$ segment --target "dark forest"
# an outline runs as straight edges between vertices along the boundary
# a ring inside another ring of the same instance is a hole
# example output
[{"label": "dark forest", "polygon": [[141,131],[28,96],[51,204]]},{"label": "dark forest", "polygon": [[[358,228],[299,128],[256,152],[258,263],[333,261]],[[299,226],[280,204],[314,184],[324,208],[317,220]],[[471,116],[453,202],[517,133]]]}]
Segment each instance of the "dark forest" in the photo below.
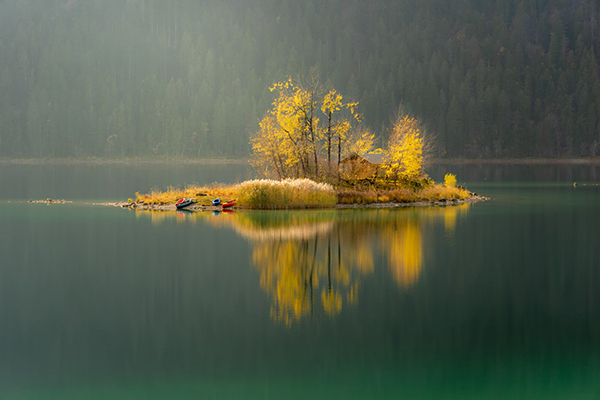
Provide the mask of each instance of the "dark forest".
[{"label": "dark forest", "polygon": [[249,138],[274,98],[268,87],[288,77],[301,78],[316,68],[322,83],[342,93],[345,99],[359,101],[365,124],[375,132],[382,146],[387,140],[388,129],[400,105],[427,126],[428,131],[436,137],[437,156],[460,158],[555,157],[595,157],[600,155],[600,82],[599,77],[600,9],[595,0],[394,0],[334,0],[316,1],[268,0],[113,0],[91,1],[63,0],[0,0],[0,157],[246,157],[249,153]]}]

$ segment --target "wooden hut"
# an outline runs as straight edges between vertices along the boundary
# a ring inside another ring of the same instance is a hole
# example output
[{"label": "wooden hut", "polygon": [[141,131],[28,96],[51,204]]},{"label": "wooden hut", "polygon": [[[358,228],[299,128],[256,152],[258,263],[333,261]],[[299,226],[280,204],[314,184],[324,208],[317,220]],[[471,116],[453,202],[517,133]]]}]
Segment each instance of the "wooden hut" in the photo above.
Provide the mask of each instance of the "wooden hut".
[{"label": "wooden hut", "polygon": [[383,154],[372,154],[360,155],[354,152],[349,155],[340,161],[340,172],[343,179],[368,179],[374,177],[383,171],[381,167],[383,163]]}]

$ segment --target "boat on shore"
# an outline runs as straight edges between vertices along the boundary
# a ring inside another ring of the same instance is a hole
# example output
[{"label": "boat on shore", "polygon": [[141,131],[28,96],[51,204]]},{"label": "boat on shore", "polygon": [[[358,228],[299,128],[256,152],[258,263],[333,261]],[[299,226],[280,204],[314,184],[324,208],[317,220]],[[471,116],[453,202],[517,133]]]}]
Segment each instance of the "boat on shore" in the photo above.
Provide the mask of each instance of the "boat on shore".
[{"label": "boat on shore", "polygon": [[194,203],[194,202],[192,199],[188,198],[182,198],[177,201],[176,204],[175,203],[177,209],[182,209]]},{"label": "boat on shore", "polygon": [[235,206],[235,200],[230,200],[225,203],[222,204],[222,207],[223,209],[230,208],[234,206]]}]

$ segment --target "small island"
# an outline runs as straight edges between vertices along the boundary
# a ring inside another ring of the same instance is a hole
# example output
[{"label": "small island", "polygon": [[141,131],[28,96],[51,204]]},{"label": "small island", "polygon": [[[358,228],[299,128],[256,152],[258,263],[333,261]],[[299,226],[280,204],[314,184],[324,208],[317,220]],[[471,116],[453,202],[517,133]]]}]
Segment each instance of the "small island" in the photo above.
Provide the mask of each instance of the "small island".
[{"label": "small island", "polygon": [[[407,206],[441,206],[486,200],[458,185],[455,174],[446,174],[443,184],[436,184],[423,170],[435,147],[433,137],[419,121],[399,106],[397,115],[387,134],[387,144],[384,149],[376,146],[384,138],[376,138],[370,129],[362,124],[363,117],[358,111],[358,102],[348,102],[334,89],[322,87],[313,73],[307,82],[298,83],[290,79],[275,84],[269,89],[276,94],[272,107],[259,122],[259,130],[250,136],[252,151],[250,162],[261,178],[229,186],[217,185],[210,187],[191,186],[184,189],[169,188],[165,191],[155,190],[147,194],[136,193],[136,198],[120,205],[124,207],[158,210],[172,210],[178,208],[189,210],[217,210],[223,208],[222,202],[229,202],[226,208],[267,209],[350,208],[391,208]],[[176,206],[177,201],[184,202],[185,207]]]},{"label": "small island", "polygon": [[448,173],[444,184],[436,184],[428,178],[422,188],[417,189],[400,185],[393,187],[362,186],[346,187],[333,185],[308,179],[287,179],[281,180],[259,179],[246,181],[235,185],[213,185],[206,187],[191,185],[183,189],[169,188],[163,191],[154,190],[146,194],[136,193],[136,197],[127,201],[113,204],[124,208],[144,210],[167,211],[177,210],[176,201],[183,199],[190,200],[190,204],[180,209],[187,211],[223,211],[223,204],[229,204],[228,210],[237,209],[267,209],[362,208],[388,208],[438,206],[449,206],[482,201],[488,199],[455,184],[455,177]]}]

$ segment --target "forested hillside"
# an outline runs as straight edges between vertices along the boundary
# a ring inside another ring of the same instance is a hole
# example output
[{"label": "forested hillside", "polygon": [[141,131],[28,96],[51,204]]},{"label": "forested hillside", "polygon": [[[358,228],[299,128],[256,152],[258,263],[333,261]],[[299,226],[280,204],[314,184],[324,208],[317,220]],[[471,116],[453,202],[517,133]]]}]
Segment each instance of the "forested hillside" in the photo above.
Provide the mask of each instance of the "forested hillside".
[{"label": "forested hillside", "polygon": [[275,82],[307,74],[316,65],[322,82],[333,87],[349,100],[358,100],[366,122],[385,143],[390,124],[401,102],[437,136],[437,149],[443,157],[600,156],[600,74],[598,67],[600,44],[600,9],[595,0],[325,0],[321,1],[262,0],[0,0],[0,156],[63,157],[183,156],[188,157],[224,156],[241,157],[249,155],[249,134],[258,129],[258,121],[270,107],[273,95],[268,88]]}]

